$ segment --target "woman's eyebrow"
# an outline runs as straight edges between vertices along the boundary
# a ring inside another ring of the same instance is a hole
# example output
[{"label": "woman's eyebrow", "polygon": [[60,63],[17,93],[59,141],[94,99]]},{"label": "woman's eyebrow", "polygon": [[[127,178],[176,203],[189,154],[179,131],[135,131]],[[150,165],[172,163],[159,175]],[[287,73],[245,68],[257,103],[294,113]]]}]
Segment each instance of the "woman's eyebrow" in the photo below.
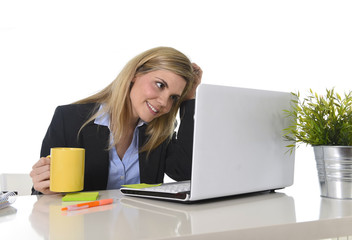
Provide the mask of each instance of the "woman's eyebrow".
[{"label": "woman's eyebrow", "polygon": [[[166,88],[170,88],[169,87],[166,81],[163,79],[159,77],[154,77],[159,80],[164,84]],[[173,96],[181,97],[181,94],[176,94]]]},{"label": "woman's eyebrow", "polygon": [[162,84],[166,85],[164,86],[168,88],[169,87],[167,83],[164,79],[157,77],[156,78],[158,79],[164,83]]}]

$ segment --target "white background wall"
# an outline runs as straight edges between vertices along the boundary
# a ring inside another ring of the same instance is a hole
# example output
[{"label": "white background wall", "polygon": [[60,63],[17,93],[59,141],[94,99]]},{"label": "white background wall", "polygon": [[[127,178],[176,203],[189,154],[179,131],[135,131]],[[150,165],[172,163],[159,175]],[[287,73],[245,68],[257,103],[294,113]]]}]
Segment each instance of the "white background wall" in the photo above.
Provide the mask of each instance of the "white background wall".
[{"label": "white background wall", "polygon": [[[172,46],[182,51],[203,68],[204,73],[203,82],[224,85],[284,91],[306,91],[310,88],[320,91],[335,86],[338,91],[351,90],[350,83],[352,76],[352,1],[298,0],[293,1],[273,0],[217,1],[197,0],[180,0],[176,1],[160,0],[97,1],[87,0],[82,1],[72,0],[51,1],[45,0],[0,0],[0,72],[1,88],[0,101],[1,105],[0,128],[1,140],[0,173],[28,173],[34,163],[38,160],[42,139],[50,122],[54,110],[57,105],[70,103],[94,93],[110,83],[129,59],[147,49],[158,46]],[[312,150],[302,147],[297,151],[295,184],[306,183],[308,177],[316,184],[316,175]]]}]

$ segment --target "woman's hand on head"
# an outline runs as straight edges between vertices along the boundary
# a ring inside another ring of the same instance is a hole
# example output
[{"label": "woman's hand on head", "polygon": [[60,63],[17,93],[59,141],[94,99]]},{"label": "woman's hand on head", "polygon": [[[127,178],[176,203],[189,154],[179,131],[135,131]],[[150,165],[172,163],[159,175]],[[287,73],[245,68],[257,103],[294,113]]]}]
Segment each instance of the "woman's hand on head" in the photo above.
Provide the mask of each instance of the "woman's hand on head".
[{"label": "woman's hand on head", "polygon": [[32,179],[34,189],[44,194],[53,194],[55,193],[50,191],[50,158],[46,157],[41,157],[38,162],[33,165],[32,170],[30,173],[30,175]]},{"label": "woman's hand on head", "polygon": [[192,65],[194,73],[194,82],[192,88],[189,92],[185,97],[184,99],[186,100],[195,99],[196,94],[196,90],[198,86],[201,82],[201,80],[203,72],[201,68],[195,63],[192,63]]}]

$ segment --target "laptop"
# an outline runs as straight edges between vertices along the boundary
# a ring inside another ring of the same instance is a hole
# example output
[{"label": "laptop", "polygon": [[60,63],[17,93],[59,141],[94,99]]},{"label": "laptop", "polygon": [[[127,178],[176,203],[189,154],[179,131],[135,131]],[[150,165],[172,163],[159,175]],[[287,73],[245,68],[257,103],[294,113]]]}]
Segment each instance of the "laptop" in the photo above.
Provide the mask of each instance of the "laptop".
[{"label": "laptop", "polygon": [[[283,137],[283,129],[287,128],[291,122],[286,116],[283,110],[291,107],[292,93],[283,92],[204,84],[200,84],[197,90],[195,112],[192,172],[190,181],[166,183],[160,186],[137,189],[131,188],[121,188],[120,190],[124,195],[173,200],[187,202],[265,191],[272,191],[293,185],[295,152],[290,153],[287,147],[288,143]],[[180,184],[180,190],[172,190],[177,189]]]}]

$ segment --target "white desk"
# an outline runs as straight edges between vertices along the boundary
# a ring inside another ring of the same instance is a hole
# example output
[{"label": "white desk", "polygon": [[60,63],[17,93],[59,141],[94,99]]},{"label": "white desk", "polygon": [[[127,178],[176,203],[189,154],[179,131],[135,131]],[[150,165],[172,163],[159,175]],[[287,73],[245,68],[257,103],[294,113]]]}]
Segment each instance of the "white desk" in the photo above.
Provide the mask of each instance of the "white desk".
[{"label": "white desk", "polygon": [[[196,239],[318,239],[352,236],[352,200],[336,200],[321,198],[315,193],[310,196],[289,196],[283,192],[261,194],[193,204],[184,204],[121,196],[118,190],[111,191],[100,191],[100,198],[118,198],[117,202],[111,205],[97,207],[70,213],[66,216],[61,210],[62,204],[61,195],[41,196],[20,196],[11,207],[0,210],[0,233],[1,239],[92,239],[96,240],[117,239],[162,239],[167,238]],[[295,206],[295,202],[310,198],[304,208]]]}]

